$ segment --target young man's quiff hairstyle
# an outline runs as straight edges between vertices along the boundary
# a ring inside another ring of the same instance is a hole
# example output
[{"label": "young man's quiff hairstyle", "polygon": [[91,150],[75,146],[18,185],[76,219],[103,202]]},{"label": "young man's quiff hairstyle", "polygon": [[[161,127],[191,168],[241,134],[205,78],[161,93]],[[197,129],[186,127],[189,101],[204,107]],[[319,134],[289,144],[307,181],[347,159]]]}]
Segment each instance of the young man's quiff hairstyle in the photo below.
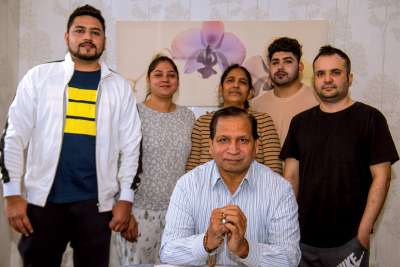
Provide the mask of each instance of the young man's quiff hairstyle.
[{"label": "young man's quiff hairstyle", "polygon": [[269,61],[271,61],[273,54],[277,52],[291,52],[296,58],[299,63],[302,55],[302,47],[297,40],[292,38],[286,37],[282,37],[277,39],[276,39],[272,42],[268,48],[268,55]]},{"label": "young man's quiff hairstyle", "polygon": [[68,32],[75,18],[79,16],[90,16],[95,18],[98,19],[102,26],[104,33],[105,31],[105,21],[102,15],[100,10],[97,9],[92,6],[88,5],[84,5],[75,9],[71,15],[69,17],[67,25],[67,32]]}]

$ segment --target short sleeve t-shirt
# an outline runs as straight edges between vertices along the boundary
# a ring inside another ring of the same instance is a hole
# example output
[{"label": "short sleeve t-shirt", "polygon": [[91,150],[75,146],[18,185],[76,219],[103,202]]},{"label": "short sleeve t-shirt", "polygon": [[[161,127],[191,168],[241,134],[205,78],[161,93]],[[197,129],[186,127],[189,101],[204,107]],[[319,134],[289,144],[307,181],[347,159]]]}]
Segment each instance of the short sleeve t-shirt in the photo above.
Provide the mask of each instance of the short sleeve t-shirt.
[{"label": "short sleeve t-shirt", "polygon": [[378,110],[362,103],[357,102],[344,110],[333,113],[325,113],[317,106],[301,113],[294,117],[290,125],[288,134],[280,155],[281,159],[294,158],[299,161],[299,176],[300,174],[298,199],[299,207],[299,220],[301,232],[301,242],[315,247],[335,247],[345,243],[356,236],[359,224],[364,211],[372,178],[369,167],[377,163],[388,162],[395,163],[399,158],[385,118]]}]

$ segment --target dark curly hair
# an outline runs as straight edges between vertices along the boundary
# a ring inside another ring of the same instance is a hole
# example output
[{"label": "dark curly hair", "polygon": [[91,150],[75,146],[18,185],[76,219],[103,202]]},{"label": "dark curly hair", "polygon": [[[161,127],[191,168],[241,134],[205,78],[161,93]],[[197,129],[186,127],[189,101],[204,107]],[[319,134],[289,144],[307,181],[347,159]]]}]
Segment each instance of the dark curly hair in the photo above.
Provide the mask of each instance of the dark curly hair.
[{"label": "dark curly hair", "polygon": [[298,61],[299,63],[302,55],[302,47],[296,39],[287,37],[282,37],[277,39],[276,39],[272,42],[268,48],[268,56],[269,60],[271,60],[274,53],[279,52],[292,52]]}]

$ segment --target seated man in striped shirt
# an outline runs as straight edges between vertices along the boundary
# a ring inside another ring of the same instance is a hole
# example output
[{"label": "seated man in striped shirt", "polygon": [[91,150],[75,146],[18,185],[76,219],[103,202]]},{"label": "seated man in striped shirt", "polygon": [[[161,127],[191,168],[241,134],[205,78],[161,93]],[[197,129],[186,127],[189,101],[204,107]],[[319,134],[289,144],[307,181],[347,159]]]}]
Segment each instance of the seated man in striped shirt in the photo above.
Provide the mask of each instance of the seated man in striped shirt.
[{"label": "seated man in striped shirt", "polygon": [[282,177],[263,165],[258,163],[254,159],[257,152],[257,123],[253,116],[236,107],[228,107],[215,112],[210,125],[210,152],[214,160],[200,166],[180,178],[173,192],[166,217],[166,225],[162,240],[160,253],[161,261],[165,263],[191,265],[217,264],[222,265],[273,266],[297,266],[300,260],[299,239],[299,229],[297,217],[297,204],[292,188]]}]

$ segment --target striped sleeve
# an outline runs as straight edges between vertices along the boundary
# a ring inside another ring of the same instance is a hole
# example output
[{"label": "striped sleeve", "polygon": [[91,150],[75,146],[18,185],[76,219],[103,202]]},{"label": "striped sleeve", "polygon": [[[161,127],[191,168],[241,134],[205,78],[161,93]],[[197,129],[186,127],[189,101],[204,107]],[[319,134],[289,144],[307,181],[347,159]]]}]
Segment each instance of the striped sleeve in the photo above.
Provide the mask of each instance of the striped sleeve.
[{"label": "striped sleeve", "polygon": [[[195,177],[194,172],[190,172],[180,179],[177,183],[171,197],[168,210],[166,216],[166,224],[161,241],[160,254],[160,260],[164,263],[184,265],[205,265],[208,254],[205,250],[203,244],[204,233],[198,233],[197,234],[195,224],[200,219],[193,216],[193,210],[197,210],[198,203],[193,203],[191,196],[195,193],[191,190],[195,189],[189,186],[188,180],[196,180],[200,177]],[[206,216],[204,213],[198,216]]]},{"label": "striped sleeve", "polygon": [[208,113],[203,115],[197,119],[194,125],[192,132],[192,138],[191,136],[192,145],[191,152],[186,166],[186,170],[189,171],[198,166],[211,160],[212,158],[209,152],[209,144],[210,132],[209,127],[213,114],[214,113]]},{"label": "striped sleeve", "polygon": [[274,171],[282,175],[282,161],[279,159],[280,149],[281,151],[279,138],[272,119],[268,114],[259,112],[250,111],[249,113],[255,117],[257,121],[257,128],[259,136],[259,150],[256,159],[259,162],[269,167]]}]

